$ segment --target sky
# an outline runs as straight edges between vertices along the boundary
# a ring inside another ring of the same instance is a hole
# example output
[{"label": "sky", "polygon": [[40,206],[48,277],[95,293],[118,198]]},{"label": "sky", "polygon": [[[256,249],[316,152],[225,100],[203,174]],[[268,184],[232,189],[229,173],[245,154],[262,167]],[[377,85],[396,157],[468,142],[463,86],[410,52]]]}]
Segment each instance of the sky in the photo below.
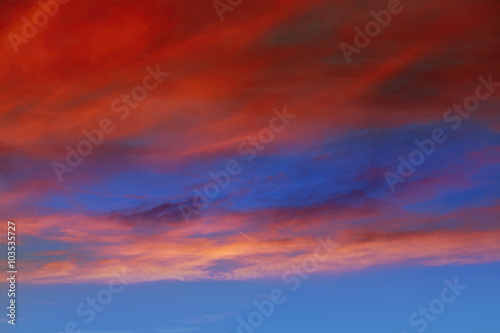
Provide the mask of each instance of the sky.
[{"label": "sky", "polygon": [[[500,69],[500,3],[496,0],[416,1],[406,0],[216,1],[194,0],[18,1],[0,1],[0,47],[0,175],[1,259],[7,262],[7,220],[17,223],[17,325],[10,325],[4,309],[0,315],[0,332],[81,333],[275,333],[288,332],[499,333],[498,315],[500,304]],[[0,308],[8,306],[8,283],[0,279]]]}]

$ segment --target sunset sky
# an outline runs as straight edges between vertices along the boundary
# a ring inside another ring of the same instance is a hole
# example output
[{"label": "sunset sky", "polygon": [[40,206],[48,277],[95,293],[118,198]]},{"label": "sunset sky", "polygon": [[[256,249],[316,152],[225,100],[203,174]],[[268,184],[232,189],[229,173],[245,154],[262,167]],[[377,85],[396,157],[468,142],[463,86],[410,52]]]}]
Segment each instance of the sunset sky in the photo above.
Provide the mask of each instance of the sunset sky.
[{"label": "sunset sky", "polygon": [[[285,301],[253,331],[265,333],[362,333],[421,333],[423,324],[411,325],[408,318],[435,299],[454,278],[467,288],[423,329],[430,333],[499,333],[500,297],[500,3],[496,0],[402,0],[388,24],[346,60],[341,43],[356,46],[356,27],[361,29],[394,0],[229,1],[193,0],[72,0],[60,3],[35,32],[25,26],[43,10],[39,1],[0,1],[0,35],[3,41],[0,62],[0,172],[1,260],[7,261],[7,220],[16,221],[18,244],[18,323],[9,326],[3,309],[0,315],[0,332],[68,333],[67,322],[75,322],[81,333],[254,333],[237,327],[256,309],[255,304],[270,299],[273,290],[283,290]],[[89,323],[77,312],[78,305],[118,280],[126,283]],[[398,173],[422,142],[431,141],[437,128],[442,139],[407,177]],[[474,111],[457,112],[456,106],[479,94],[483,95]],[[3,277],[0,286],[0,308],[7,306],[7,284]],[[90,132],[97,143],[88,145]],[[87,157],[74,155],[89,149]],[[303,268],[315,264],[308,274]]]}]

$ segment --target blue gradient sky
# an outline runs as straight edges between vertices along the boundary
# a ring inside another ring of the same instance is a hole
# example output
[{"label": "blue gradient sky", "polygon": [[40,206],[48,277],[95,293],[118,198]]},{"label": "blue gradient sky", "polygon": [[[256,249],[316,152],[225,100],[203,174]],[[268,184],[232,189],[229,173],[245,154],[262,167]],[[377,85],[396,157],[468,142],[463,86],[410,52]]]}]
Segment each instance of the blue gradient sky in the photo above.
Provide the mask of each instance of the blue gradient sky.
[{"label": "blue gradient sky", "polygon": [[[76,313],[76,307],[88,297],[95,296],[104,285],[85,284],[67,285],[22,286],[19,298],[22,308],[20,316],[24,332],[64,332],[64,325],[71,320],[79,323],[83,332],[236,332],[238,316],[246,317],[255,309],[251,302],[266,299],[271,291],[278,288],[286,292],[286,299],[257,331],[267,333],[282,331],[297,333],[308,331],[321,333],[334,332],[417,332],[416,327],[409,325],[408,317],[420,307],[427,307],[432,300],[439,297],[444,285],[443,280],[456,278],[468,288],[428,326],[426,332],[450,332],[465,333],[473,331],[488,333],[496,333],[500,326],[494,319],[500,304],[500,290],[497,277],[500,272],[499,264],[475,266],[449,266],[420,268],[387,266],[341,274],[335,277],[319,275],[306,279],[296,291],[290,291],[290,284],[274,280],[239,281],[235,282],[213,281],[203,281],[186,283],[154,282],[129,285],[88,325]],[[9,328],[6,332],[16,331]]]}]

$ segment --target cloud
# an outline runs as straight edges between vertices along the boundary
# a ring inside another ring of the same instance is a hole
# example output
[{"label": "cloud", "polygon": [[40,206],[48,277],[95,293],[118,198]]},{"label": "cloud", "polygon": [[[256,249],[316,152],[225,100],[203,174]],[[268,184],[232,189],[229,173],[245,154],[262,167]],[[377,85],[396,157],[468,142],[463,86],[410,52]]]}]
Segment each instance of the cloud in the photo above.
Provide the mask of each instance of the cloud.
[{"label": "cloud", "polygon": [[[41,260],[36,251],[28,254],[27,258],[20,263],[25,283],[107,283],[113,276],[110,268],[123,271],[133,283],[162,280],[179,280],[184,281],[210,279],[219,280],[243,280],[267,277],[280,277],[290,266],[299,264],[314,253],[315,248],[318,244],[316,238],[331,234],[340,245],[330,257],[318,268],[318,272],[332,274],[385,264],[404,265],[431,265],[476,264],[498,261],[500,250],[497,239],[500,235],[497,225],[486,222],[477,224],[477,219],[465,219],[459,217],[470,216],[496,217],[498,213],[498,207],[485,208],[469,208],[440,215],[406,212],[402,215],[382,216],[375,212],[364,216],[355,225],[350,221],[360,219],[358,215],[337,217],[334,225],[325,217],[313,219],[308,223],[296,223],[302,220],[283,221],[283,224],[255,225],[253,230],[248,228],[249,215],[234,216],[228,220],[242,219],[241,226],[250,230],[244,232],[252,237],[253,241],[232,230],[235,226],[227,223],[226,218],[202,219],[195,223],[178,228],[158,229],[140,235],[130,232],[130,227],[120,222],[100,220],[74,224],[63,228],[60,235],[45,231],[44,227],[51,228],[47,223],[41,222],[41,228],[36,231],[38,237],[64,242],[67,253],[66,257],[45,257]],[[459,219],[463,222],[459,225],[448,223]],[[69,219],[61,218],[59,223],[63,223]],[[25,224],[25,228],[30,229],[29,221]],[[361,222],[371,221],[369,225]],[[32,261],[31,255],[38,259]],[[307,214],[300,217],[307,219]]]},{"label": "cloud", "polygon": [[42,304],[54,306],[58,306],[61,304],[53,303],[55,302],[45,301],[35,301],[32,303],[38,304]]},{"label": "cloud", "polygon": [[191,327],[193,328],[154,328],[153,330],[154,332],[163,333],[174,333],[191,332],[200,331],[200,329],[196,327]]},{"label": "cloud", "polygon": [[176,322],[184,324],[188,324],[193,325],[209,323],[216,322],[235,315],[235,313],[231,312],[223,312],[225,313],[215,314],[206,314],[196,317],[188,319],[182,320],[176,320]]},{"label": "cloud", "polygon": [[180,205],[185,205],[192,206],[192,200],[184,202],[168,202],[160,204],[147,204],[134,208],[133,210],[120,212],[114,211],[110,213],[110,219],[118,219],[128,223],[144,225],[146,223],[164,223],[173,225],[177,225],[184,222],[184,218],[179,208]]},{"label": "cloud", "polygon": [[[285,270],[308,256],[316,245],[315,237],[333,234],[342,246],[319,271],[330,274],[384,264],[419,265],[476,264],[498,261],[498,183],[499,147],[498,92],[479,109],[458,132],[449,132],[450,138],[394,195],[388,191],[383,173],[397,166],[398,156],[415,150],[414,140],[429,134],[429,129],[441,125],[443,112],[472,92],[478,75],[489,75],[500,81],[498,65],[498,1],[413,2],[348,65],[344,59],[338,43],[354,40],[354,28],[372,20],[369,11],[380,7],[380,2],[368,0],[359,3],[333,0],[249,2],[239,8],[221,25],[211,2],[131,1],[124,6],[117,2],[88,1],[67,3],[42,31],[14,55],[6,38],[1,66],[0,118],[0,213],[19,222],[26,258],[20,262],[26,283],[107,283],[111,267],[123,268],[127,274],[145,272],[135,281],[216,279],[239,280],[279,276]],[[192,202],[192,188],[212,181],[208,172],[219,170],[230,159],[243,159],[237,145],[269,124],[272,109],[284,106],[299,117],[234,178],[198,219],[184,225],[177,205]],[[60,184],[50,166],[53,161],[65,162],[67,146],[74,147],[85,137],[82,131],[96,128],[102,118],[112,119],[117,128]],[[146,66],[158,65],[172,75],[122,121],[111,108],[112,102],[142,82]],[[32,15],[38,4],[26,0],[8,3],[0,14],[0,34],[21,30],[23,17]]]}]

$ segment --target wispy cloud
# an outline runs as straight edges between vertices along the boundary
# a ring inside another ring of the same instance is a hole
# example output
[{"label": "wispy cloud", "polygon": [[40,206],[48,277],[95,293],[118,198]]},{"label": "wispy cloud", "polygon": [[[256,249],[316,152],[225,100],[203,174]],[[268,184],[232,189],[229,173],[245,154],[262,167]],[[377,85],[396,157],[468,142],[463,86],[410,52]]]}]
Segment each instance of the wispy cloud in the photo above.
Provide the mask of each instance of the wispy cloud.
[{"label": "wispy cloud", "polygon": [[42,304],[54,306],[58,306],[61,305],[53,302],[47,301],[33,301],[35,302],[31,302],[37,304]]},{"label": "wispy cloud", "polygon": [[216,322],[235,315],[235,313],[233,312],[223,312],[225,313],[215,314],[205,314],[198,317],[195,317],[183,320],[175,320],[175,322],[184,324],[188,324],[192,325],[209,323]]},{"label": "wispy cloud", "polygon": [[159,333],[174,333],[191,332],[200,331],[200,328],[194,327],[190,327],[192,328],[154,328],[153,331]]}]

